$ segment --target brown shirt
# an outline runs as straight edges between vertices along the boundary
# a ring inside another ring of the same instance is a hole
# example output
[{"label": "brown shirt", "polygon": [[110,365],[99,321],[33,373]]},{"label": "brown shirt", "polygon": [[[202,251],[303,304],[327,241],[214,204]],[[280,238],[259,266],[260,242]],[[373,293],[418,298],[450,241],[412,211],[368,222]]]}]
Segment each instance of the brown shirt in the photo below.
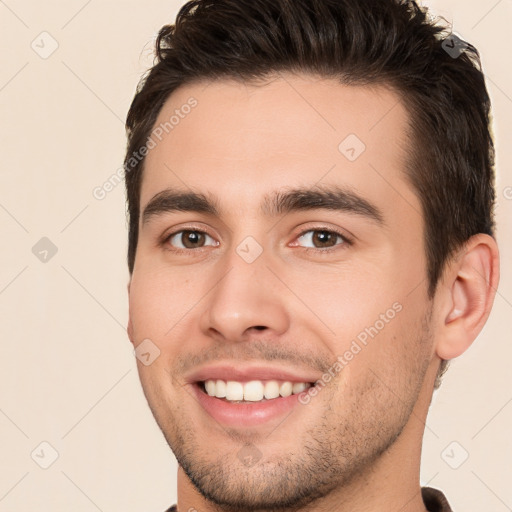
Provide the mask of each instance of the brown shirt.
[{"label": "brown shirt", "polygon": [[[436,489],[428,487],[422,487],[422,495],[425,506],[429,512],[453,512],[446,498],[442,492]],[[177,512],[176,504],[170,508],[165,512]]]}]

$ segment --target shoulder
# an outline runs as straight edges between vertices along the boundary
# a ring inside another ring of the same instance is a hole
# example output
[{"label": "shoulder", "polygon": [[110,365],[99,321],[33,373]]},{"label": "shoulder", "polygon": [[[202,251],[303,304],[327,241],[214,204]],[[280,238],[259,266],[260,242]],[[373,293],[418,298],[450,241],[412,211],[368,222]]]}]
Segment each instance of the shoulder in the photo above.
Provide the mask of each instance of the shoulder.
[{"label": "shoulder", "polygon": [[[442,492],[436,489],[428,487],[422,487],[422,497],[426,507],[429,512],[453,512],[446,498]],[[167,509],[166,512],[177,512],[176,504]]]},{"label": "shoulder", "polygon": [[429,487],[422,487],[422,497],[426,507],[429,512],[453,512],[444,494],[439,490]]}]

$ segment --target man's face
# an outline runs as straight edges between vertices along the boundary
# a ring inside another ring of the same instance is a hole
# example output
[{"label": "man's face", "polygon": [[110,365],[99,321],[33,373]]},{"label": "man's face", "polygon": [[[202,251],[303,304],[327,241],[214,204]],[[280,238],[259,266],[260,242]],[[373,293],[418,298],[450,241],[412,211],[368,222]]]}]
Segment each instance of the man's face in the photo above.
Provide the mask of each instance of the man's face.
[{"label": "man's face", "polygon": [[[420,201],[404,177],[408,119],[399,97],[384,87],[348,86],[312,77],[285,75],[261,87],[227,81],[188,85],[175,92],[165,104],[154,127],[169,120],[176,111],[187,112],[147,156],[141,190],[141,223],[135,265],[130,285],[130,334],[135,346],[148,338],[160,351],[160,356],[147,366],[139,362],[139,373],[148,402],[181,467],[203,496],[226,507],[252,509],[303,504],[349,482],[385,459],[381,456],[404,437],[418,446],[424,426],[415,418],[414,408],[429,401],[437,364],[433,348]],[[164,195],[170,193],[200,194],[216,208],[185,199],[166,201]],[[196,108],[180,110],[192,96],[197,100]],[[303,193],[284,197],[297,189]]]}]

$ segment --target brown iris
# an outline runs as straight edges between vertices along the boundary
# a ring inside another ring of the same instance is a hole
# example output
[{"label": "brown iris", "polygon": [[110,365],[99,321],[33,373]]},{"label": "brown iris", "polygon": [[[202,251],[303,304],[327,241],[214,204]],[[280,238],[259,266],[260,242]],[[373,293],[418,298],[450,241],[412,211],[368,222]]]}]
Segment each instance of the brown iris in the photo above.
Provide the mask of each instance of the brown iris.
[{"label": "brown iris", "polygon": [[205,240],[205,234],[197,231],[187,230],[182,231],[181,240],[184,247],[193,249],[199,247],[203,245]]}]

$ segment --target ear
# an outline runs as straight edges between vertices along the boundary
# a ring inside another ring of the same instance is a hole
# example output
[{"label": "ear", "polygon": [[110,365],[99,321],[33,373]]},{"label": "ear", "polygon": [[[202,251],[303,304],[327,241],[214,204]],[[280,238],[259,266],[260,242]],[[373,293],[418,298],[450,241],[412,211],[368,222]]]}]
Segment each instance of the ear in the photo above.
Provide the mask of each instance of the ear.
[{"label": "ear", "polygon": [[[134,339],[133,326],[131,318],[131,314],[129,310],[129,315],[127,327],[127,333],[128,337],[132,344],[134,343]],[[128,283],[127,288],[128,294],[129,296],[130,290],[131,279]]]},{"label": "ear", "polygon": [[499,280],[499,254],[496,242],[491,236],[484,234],[478,234],[470,238],[464,246],[448,265],[438,290],[440,303],[440,320],[436,346],[436,353],[442,359],[448,360],[457,357],[467,350],[482,329],[490,314]]}]

